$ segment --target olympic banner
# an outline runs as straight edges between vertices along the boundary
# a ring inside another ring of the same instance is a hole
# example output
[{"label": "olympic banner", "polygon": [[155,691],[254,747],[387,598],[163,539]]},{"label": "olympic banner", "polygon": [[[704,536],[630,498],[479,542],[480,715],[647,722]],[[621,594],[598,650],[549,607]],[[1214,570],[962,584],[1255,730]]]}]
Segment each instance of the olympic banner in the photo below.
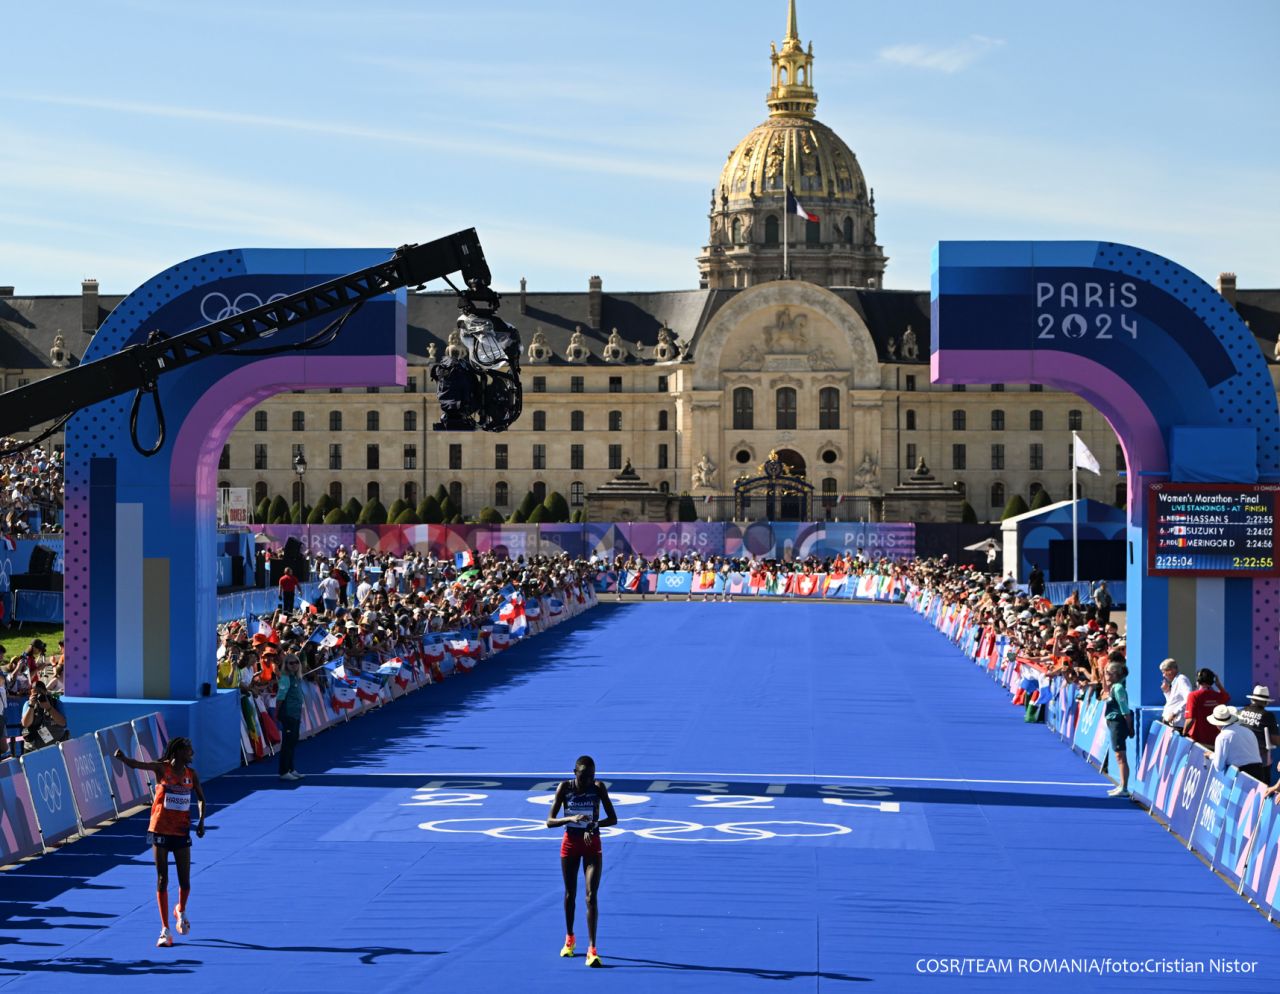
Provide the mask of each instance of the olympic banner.
[{"label": "olympic banner", "polygon": [[1272,798],[1263,801],[1261,805],[1261,817],[1257,828],[1243,881],[1242,893],[1270,912],[1280,910],[1278,903],[1280,896],[1280,805]]},{"label": "olympic banner", "polygon": [[10,759],[0,762],[0,865],[6,865],[26,857],[43,853],[43,848],[36,814],[26,775],[17,760]]},{"label": "olympic banner", "polygon": [[665,594],[676,593],[690,593],[694,574],[686,571],[668,571],[657,574],[652,574],[656,579],[656,592]]},{"label": "olympic banner", "polygon": [[132,726],[140,757],[148,762],[158,762],[167,746],[169,738],[163,717],[160,713],[155,712],[133,720]]},{"label": "olympic banner", "polygon": [[100,730],[96,734],[104,763],[109,773],[109,781],[118,811],[122,812],[136,806],[149,803],[151,797],[148,785],[140,771],[136,771],[112,757],[117,748],[131,756],[135,750],[133,729],[130,723],[123,723]]},{"label": "olympic banner", "polygon": [[29,785],[35,813],[45,845],[52,846],[78,834],[79,827],[70,781],[61,751],[54,748],[46,748],[26,753],[21,761]]},{"label": "olympic banner", "polygon": [[1100,768],[1105,760],[1108,746],[1108,728],[1103,718],[1105,703],[1090,690],[1086,694],[1081,710],[1073,742],[1074,748]]},{"label": "olympic banner", "polygon": [[1169,772],[1171,762],[1176,751],[1175,743],[1183,738],[1169,725],[1154,721],[1149,730],[1146,743],[1138,763],[1133,769],[1130,784],[1132,794],[1149,808],[1154,807],[1158,788],[1164,778]]},{"label": "olympic banner", "polygon": [[1211,865],[1234,885],[1239,885],[1246,872],[1247,863],[1259,826],[1264,806],[1274,806],[1274,802],[1266,796],[1267,786],[1250,776],[1238,773],[1231,788],[1224,817],[1224,827]]},{"label": "olympic banner", "polygon": [[1181,768],[1175,769],[1171,789],[1173,806],[1169,822],[1170,830],[1184,840],[1190,840],[1192,830],[1200,810],[1210,778],[1211,768],[1211,756],[1199,745],[1188,739],[1189,747],[1182,759]]},{"label": "olympic banner", "polygon": [[83,826],[89,828],[115,817],[116,812],[97,740],[92,732],[59,744],[71,782],[73,798]]},{"label": "olympic banner", "polygon": [[1182,779],[1185,775],[1186,762],[1194,743],[1189,739],[1181,735],[1172,735],[1167,748],[1167,757],[1153,773],[1155,779],[1152,785],[1150,810],[1168,823],[1172,820]]},{"label": "olympic banner", "polygon": [[1218,850],[1224,828],[1231,791],[1237,776],[1236,768],[1220,771],[1210,767],[1207,772],[1205,787],[1199,809],[1193,822],[1188,840],[1191,848],[1203,855],[1211,865]]}]

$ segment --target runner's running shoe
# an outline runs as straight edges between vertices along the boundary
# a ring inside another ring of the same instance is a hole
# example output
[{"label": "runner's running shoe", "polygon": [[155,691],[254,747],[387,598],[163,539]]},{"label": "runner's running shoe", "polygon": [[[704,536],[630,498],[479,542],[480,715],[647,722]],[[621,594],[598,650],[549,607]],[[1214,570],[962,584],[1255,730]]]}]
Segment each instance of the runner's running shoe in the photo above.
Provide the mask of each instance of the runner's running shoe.
[{"label": "runner's running shoe", "polygon": [[185,935],[189,933],[191,929],[191,925],[188,918],[183,910],[181,910],[175,905],[174,911],[175,925],[176,931],[180,934]]},{"label": "runner's running shoe", "polygon": [[576,938],[572,935],[566,935],[565,943],[560,953],[560,957],[573,957],[575,954]]},{"label": "runner's running shoe", "polygon": [[589,967],[602,967],[602,963],[595,946],[589,946],[586,957],[586,965]]},{"label": "runner's running shoe", "polygon": [[170,935],[168,928],[163,928],[156,943],[157,947],[172,947],[174,943]]}]

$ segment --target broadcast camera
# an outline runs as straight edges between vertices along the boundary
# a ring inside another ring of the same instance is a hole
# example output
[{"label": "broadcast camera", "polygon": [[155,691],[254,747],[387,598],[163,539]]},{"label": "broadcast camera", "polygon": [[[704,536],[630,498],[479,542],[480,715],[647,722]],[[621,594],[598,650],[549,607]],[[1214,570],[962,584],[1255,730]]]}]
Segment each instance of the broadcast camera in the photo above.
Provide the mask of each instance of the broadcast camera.
[{"label": "broadcast camera", "polygon": [[520,342],[519,332],[496,315],[499,296],[478,280],[468,282],[468,290],[459,294],[459,306],[462,312],[457,321],[457,331],[464,355],[450,350],[429,372],[436,385],[442,416],[433,428],[438,431],[504,431],[519,418],[522,406],[522,390],[519,376]]}]

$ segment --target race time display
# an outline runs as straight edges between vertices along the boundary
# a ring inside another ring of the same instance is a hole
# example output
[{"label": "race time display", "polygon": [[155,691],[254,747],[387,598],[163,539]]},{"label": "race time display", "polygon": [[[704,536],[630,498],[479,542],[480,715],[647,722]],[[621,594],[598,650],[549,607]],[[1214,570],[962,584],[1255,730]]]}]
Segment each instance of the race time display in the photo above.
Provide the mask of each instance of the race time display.
[{"label": "race time display", "polygon": [[1148,488],[1147,561],[1149,574],[1200,576],[1280,575],[1280,551],[1277,547],[1276,502],[1280,484],[1237,485],[1233,484],[1155,483]]}]

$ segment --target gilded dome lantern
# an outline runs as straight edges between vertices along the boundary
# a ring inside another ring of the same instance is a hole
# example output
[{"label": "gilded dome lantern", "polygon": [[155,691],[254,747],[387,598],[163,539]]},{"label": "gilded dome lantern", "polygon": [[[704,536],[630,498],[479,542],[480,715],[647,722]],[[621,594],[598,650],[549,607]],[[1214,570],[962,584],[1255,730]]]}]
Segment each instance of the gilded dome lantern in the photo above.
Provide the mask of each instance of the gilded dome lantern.
[{"label": "gilded dome lantern", "polygon": [[[798,36],[795,0],[789,0],[786,35],[780,49],[771,43],[772,84],[766,98],[770,116],[754,129],[730,152],[712,196],[710,241],[699,260],[701,286],[713,288],[742,287],[782,277],[782,242],[784,231],[789,240],[791,277],[827,285],[880,286],[886,259],[875,239],[874,195],[868,188],[856,157],[845,141],[814,117],[818,99],[814,86],[812,45],[805,47]],[[782,223],[788,186],[807,211],[818,216],[817,223],[792,216]]]}]

